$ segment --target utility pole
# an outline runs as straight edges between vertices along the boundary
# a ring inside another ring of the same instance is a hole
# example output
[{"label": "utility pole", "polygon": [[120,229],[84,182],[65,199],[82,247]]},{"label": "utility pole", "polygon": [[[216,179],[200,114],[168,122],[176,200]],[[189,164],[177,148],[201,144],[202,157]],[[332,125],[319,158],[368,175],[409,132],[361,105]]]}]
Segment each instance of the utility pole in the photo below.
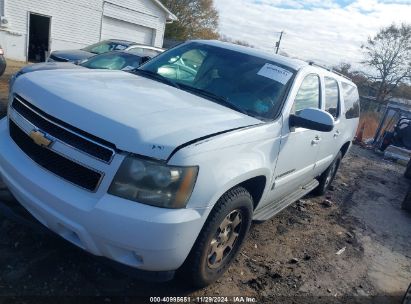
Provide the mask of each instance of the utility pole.
[{"label": "utility pole", "polygon": [[276,43],[276,53],[277,55],[280,47],[280,45],[284,31],[282,31],[281,30],[279,39]]}]

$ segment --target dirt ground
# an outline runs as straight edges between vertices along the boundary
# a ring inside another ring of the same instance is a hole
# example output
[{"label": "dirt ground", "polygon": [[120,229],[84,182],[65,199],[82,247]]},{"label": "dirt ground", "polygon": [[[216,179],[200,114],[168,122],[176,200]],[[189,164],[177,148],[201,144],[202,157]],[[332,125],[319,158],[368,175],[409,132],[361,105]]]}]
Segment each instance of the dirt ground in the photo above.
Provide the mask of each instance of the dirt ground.
[{"label": "dirt ground", "polygon": [[[174,280],[166,283],[152,283],[139,280],[131,273],[125,274],[103,260],[86,253],[54,235],[37,230],[9,219],[0,213],[0,304],[12,299],[19,300],[21,296],[49,296],[34,298],[41,302],[59,296],[59,302],[71,301],[65,296],[102,296],[102,302],[110,302],[121,297],[127,297],[125,302],[136,303],[140,296],[248,296],[255,297],[258,303],[399,303],[411,280],[411,215],[401,210],[401,203],[406,194],[410,182],[402,176],[404,167],[384,160],[372,152],[354,146],[344,160],[331,190],[323,197],[307,197],[294,204],[269,221],[253,225],[249,236],[240,254],[227,273],[213,285],[201,290],[188,289],[183,281]],[[17,204],[0,183],[0,199]],[[1,102],[6,101],[4,95],[8,88],[4,84],[7,75],[0,78]]]},{"label": "dirt ground", "polygon": [[8,93],[8,85],[10,77],[16,72],[23,66],[25,65],[25,63],[16,61],[7,60],[7,67],[4,74],[0,77],[0,116],[1,118],[4,114],[6,110],[7,99]]}]

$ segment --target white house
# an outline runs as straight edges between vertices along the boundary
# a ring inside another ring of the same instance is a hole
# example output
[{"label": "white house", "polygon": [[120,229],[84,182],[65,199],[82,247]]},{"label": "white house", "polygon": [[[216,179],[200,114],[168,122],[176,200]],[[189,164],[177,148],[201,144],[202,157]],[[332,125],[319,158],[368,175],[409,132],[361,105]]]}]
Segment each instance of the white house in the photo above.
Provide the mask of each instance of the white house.
[{"label": "white house", "polygon": [[30,50],[52,51],[66,49],[78,49],[105,39],[122,39],[155,46],[161,47],[163,43],[164,33],[166,23],[176,20],[175,16],[157,0],[21,0],[0,0],[0,44],[4,50],[7,58],[24,61],[28,59]]}]

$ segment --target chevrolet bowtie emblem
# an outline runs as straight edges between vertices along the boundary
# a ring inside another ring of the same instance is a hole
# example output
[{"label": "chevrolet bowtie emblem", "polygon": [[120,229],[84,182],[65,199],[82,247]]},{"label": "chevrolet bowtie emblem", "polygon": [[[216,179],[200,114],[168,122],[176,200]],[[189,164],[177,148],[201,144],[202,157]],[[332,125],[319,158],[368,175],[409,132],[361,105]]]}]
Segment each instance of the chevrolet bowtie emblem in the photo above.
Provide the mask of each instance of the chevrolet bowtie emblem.
[{"label": "chevrolet bowtie emblem", "polygon": [[32,130],[29,135],[32,140],[38,145],[44,147],[49,147],[52,143],[53,141],[48,138],[47,138],[46,134],[39,130]]}]

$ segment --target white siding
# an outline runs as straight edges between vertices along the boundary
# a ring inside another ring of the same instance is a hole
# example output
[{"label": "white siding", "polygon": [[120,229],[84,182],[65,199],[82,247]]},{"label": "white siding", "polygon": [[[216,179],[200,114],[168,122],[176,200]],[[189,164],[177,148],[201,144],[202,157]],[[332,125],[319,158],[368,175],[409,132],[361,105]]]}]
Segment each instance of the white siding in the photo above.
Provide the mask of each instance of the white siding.
[{"label": "white siding", "polygon": [[[0,28],[0,43],[4,48],[7,58],[18,60],[26,60],[27,41],[28,29],[28,18],[29,12],[45,15],[51,17],[51,29],[50,46],[51,50],[80,48],[93,43],[98,42],[101,38],[101,30],[103,11],[103,7],[110,7],[104,11],[110,17],[125,21],[152,29],[153,36],[152,43],[156,46],[162,47],[166,17],[166,12],[157,5],[151,0],[111,0],[109,1],[97,0],[1,0],[4,4],[5,14],[9,20],[9,26],[6,28]],[[114,7],[118,8],[116,10],[112,9]]]},{"label": "white siding", "polygon": [[152,45],[159,47],[162,47],[163,42],[166,18],[166,13],[151,0],[112,0],[110,1],[105,1],[104,6],[104,15],[110,17],[136,24],[152,29],[154,37]]},{"label": "white siding", "polygon": [[143,44],[152,45],[153,41],[153,29],[151,28],[139,25],[125,21],[104,16],[102,26],[102,40],[107,39],[119,39],[132,41]]},{"label": "white siding", "polygon": [[62,48],[80,48],[88,44],[99,41],[100,35],[101,13],[101,0],[90,0],[86,1],[80,0],[61,1],[51,0],[38,0],[34,1],[30,0],[5,0],[5,14],[9,20],[10,24],[8,30],[14,32],[15,39],[10,39],[10,35],[6,38],[13,41],[6,41],[5,46],[6,56],[11,59],[22,60],[26,59],[28,27],[28,16],[30,12],[45,15],[51,17],[51,33],[50,46],[51,50]]}]

